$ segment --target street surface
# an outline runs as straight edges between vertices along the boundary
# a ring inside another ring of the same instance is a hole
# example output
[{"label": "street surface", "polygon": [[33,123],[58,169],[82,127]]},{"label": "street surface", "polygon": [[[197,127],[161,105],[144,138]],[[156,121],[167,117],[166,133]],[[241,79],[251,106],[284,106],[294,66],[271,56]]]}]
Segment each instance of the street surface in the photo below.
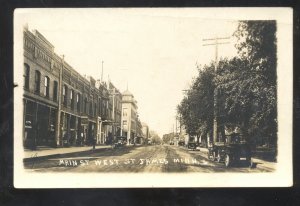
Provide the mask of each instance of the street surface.
[{"label": "street surface", "polygon": [[24,162],[25,169],[29,171],[44,172],[115,172],[130,172],[134,173],[143,172],[160,172],[164,173],[181,172],[202,172],[206,173],[215,172],[273,172],[275,168],[264,167],[260,167],[259,162],[255,168],[250,168],[244,165],[226,168],[223,163],[218,163],[208,160],[206,152],[200,151],[191,151],[184,147],[180,147],[166,144],[164,145],[132,146],[114,149],[110,148],[101,149],[94,151],[90,150],[82,152],[67,154],[63,154],[57,157],[46,157],[42,159],[37,159],[33,158]]}]

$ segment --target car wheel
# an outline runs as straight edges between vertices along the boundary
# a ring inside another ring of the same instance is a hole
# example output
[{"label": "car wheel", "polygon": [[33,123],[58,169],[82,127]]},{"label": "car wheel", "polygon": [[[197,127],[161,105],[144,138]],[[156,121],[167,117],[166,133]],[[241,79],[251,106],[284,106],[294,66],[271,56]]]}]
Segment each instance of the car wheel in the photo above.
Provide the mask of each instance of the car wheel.
[{"label": "car wheel", "polygon": [[226,154],[225,157],[225,165],[226,167],[230,167],[232,164],[232,157],[228,154]]},{"label": "car wheel", "polygon": [[253,163],[251,159],[251,157],[248,157],[246,160],[247,166],[251,168],[253,167]]}]

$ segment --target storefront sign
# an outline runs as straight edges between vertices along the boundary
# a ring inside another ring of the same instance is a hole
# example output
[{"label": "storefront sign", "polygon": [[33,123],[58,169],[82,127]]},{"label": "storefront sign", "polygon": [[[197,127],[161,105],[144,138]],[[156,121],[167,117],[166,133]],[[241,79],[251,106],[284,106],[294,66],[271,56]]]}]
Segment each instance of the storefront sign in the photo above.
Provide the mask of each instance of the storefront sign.
[{"label": "storefront sign", "polygon": [[86,117],[82,118],[81,119],[81,125],[88,125],[88,118]]}]

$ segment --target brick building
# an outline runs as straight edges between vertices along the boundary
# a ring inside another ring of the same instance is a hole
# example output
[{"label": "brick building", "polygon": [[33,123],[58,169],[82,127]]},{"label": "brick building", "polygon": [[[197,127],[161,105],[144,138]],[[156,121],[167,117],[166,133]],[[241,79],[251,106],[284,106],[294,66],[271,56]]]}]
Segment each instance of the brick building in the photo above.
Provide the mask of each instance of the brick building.
[{"label": "brick building", "polygon": [[[99,145],[107,142],[109,127],[113,122],[111,101],[109,88],[105,83],[97,81],[89,76],[82,76],[61,57],[55,54],[53,45],[41,34],[36,30],[32,32],[25,28],[24,33],[24,90],[23,101],[24,99],[23,138],[24,146],[33,149],[37,146],[69,146],[91,144],[94,137]],[[115,110],[117,114],[121,115],[120,104]],[[117,116],[115,118],[119,126],[121,117]]]},{"label": "brick building", "polygon": [[109,97],[109,103],[111,107],[110,111],[111,115],[112,124],[111,125],[111,130],[113,138],[114,139],[118,136],[122,135],[121,134],[121,118],[122,100],[122,95],[119,90],[115,87],[113,83],[109,81],[108,83]]}]

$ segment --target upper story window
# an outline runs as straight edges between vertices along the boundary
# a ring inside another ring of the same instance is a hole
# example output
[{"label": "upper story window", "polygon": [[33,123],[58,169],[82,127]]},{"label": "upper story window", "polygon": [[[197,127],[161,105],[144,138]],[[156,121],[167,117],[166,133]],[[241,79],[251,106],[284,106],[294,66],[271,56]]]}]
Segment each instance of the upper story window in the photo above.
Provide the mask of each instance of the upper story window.
[{"label": "upper story window", "polygon": [[56,81],[54,81],[53,88],[53,100],[56,101],[57,101],[57,97],[58,87],[58,82]]},{"label": "upper story window", "polygon": [[84,103],[84,110],[87,115],[88,113],[88,105],[87,98],[85,98]]},{"label": "upper story window", "polygon": [[97,112],[96,114],[97,110],[97,105],[98,104],[94,103],[94,117],[98,116],[97,115]]},{"label": "upper story window", "polygon": [[46,76],[45,78],[44,87],[45,87],[44,94],[45,97],[49,97],[49,91],[50,85],[50,81],[49,77]]},{"label": "upper story window", "polygon": [[40,94],[40,86],[41,78],[41,74],[37,69],[35,72],[35,85],[34,92],[38,94]]},{"label": "upper story window", "polygon": [[68,89],[66,85],[64,85],[63,88],[63,103],[66,107],[67,105],[67,97]]},{"label": "upper story window", "polygon": [[105,107],[105,108],[104,112],[106,117],[108,116],[108,100],[106,100],[104,101]]},{"label": "upper story window", "polygon": [[92,101],[90,101],[89,110],[89,115],[93,116],[91,115],[93,115],[93,110],[92,105],[93,107]]},{"label": "upper story window", "polygon": [[127,115],[127,108],[123,108],[123,116],[126,117]]},{"label": "upper story window", "polygon": [[29,85],[30,73],[30,68],[28,64],[24,64],[24,87],[25,89],[29,89]]},{"label": "upper story window", "polygon": [[101,115],[104,116],[105,116],[105,109],[106,111],[105,107],[106,109],[105,104],[105,102],[102,98],[101,105],[102,103],[101,111]]},{"label": "upper story window", "polygon": [[74,92],[72,89],[70,92],[71,108],[72,109],[74,109],[74,104],[75,106],[74,101],[75,103],[74,99],[75,97],[74,96]]},{"label": "upper story window", "polygon": [[77,107],[77,111],[80,112],[80,94],[77,94],[76,99]]},{"label": "upper story window", "polygon": [[98,115],[101,116],[102,116],[102,107],[101,98],[99,98],[98,103]]}]

